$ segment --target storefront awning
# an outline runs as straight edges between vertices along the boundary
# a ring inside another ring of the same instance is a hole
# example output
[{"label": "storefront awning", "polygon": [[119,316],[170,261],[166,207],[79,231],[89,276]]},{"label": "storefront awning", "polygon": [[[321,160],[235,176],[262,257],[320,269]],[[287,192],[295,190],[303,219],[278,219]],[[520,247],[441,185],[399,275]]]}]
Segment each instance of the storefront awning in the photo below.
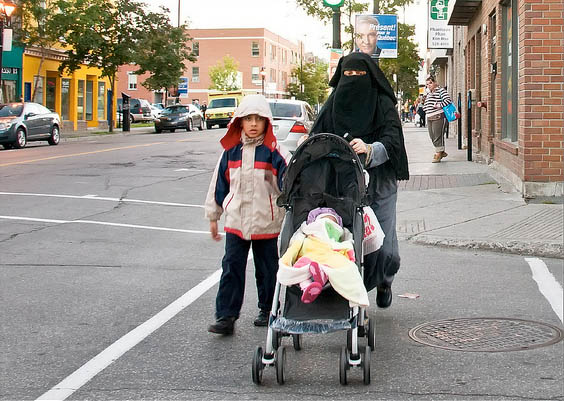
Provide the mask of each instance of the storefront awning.
[{"label": "storefront awning", "polygon": [[448,25],[462,25],[467,26],[470,22],[478,9],[481,5],[482,1],[480,0],[450,0],[448,6]]}]

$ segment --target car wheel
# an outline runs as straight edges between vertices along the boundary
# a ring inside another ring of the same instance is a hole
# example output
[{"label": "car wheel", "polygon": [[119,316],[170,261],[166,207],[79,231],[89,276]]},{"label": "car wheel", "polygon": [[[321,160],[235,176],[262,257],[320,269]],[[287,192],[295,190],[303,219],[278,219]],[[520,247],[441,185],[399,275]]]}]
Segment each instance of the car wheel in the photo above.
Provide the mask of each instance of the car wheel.
[{"label": "car wheel", "polygon": [[13,145],[11,144],[3,144],[4,149],[8,150],[13,148]]},{"label": "car wheel", "polygon": [[191,118],[188,118],[186,121],[186,131],[192,131],[193,129],[193,124]]},{"label": "car wheel", "polygon": [[170,129],[170,132],[173,133],[175,132],[175,129]]},{"label": "car wheel", "polygon": [[27,139],[25,130],[23,128],[19,128],[16,133],[16,142],[13,144],[15,148],[21,149],[21,148],[25,147],[27,143]]},{"label": "car wheel", "polygon": [[130,114],[129,116],[130,124],[133,124],[135,122],[134,117]]},{"label": "car wheel", "polygon": [[49,145],[58,145],[60,141],[60,131],[58,126],[56,125],[55,124],[52,128],[50,137],[48,140]]},{"label": "car wheel", "polygon": [[212,128],[212,124],[208,123],[206,123],[206,126],[208,130]]}]

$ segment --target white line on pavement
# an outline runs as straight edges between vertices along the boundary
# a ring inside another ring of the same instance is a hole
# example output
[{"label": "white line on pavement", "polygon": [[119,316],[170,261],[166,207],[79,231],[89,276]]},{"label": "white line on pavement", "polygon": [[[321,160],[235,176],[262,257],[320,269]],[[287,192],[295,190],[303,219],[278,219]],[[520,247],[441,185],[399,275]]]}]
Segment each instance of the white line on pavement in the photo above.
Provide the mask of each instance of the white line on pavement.
[{"label": "white line on pavement", "polygon": [[145,322],[122,337],[97,355],[54,387],[39,397],[38,400],[64,400],[89,381],[95,376],[139,343],[196,300],[219,281],[221,274],[221,268],[183,295],[160,312]]},{"label": "white line on pavement", "polygon": [[97,200],[119,202],[141,203],[146,204],[151,204],[167,206],[195,207],[200,208],[204,208],[204,206],[202,205],[186,204],[182,203],[164,202],[130,199],[105,197],[99,197],[96,195],[90,194],[81,196],[73,195],[50,194],[32,193],[22,193],[4,192],[0,192],[0,195],[26,196],[49,197],[79,199]]},{"label": "white line on pavement", "polygon": [[[0,215],[0,219],[12,220],[31,221],[48,223],[63,224],[77,223],[84,224],[89,224],[113,226],[118,227],[133,228],[153,230],[160,231],[179,232],[183,233],[204,234],[210,234],[210,231],[205,231],[181,229],[170,228],[130,224],[106,222],[101,221],[81,220],[66,220],[50,219],[34,218],[18,216],[6,216]],[[225,235],[224,233],[220,233],[220,235]]]},{"label": "white line on pavement", "polygon": [[535,258],[525,258],[531,269],[533,278],[537,283],[540,292],[544,295],[559,318],[563,322],[564,309],[563,302],[563,289],[549,270],[546,265],[541,259]]}]

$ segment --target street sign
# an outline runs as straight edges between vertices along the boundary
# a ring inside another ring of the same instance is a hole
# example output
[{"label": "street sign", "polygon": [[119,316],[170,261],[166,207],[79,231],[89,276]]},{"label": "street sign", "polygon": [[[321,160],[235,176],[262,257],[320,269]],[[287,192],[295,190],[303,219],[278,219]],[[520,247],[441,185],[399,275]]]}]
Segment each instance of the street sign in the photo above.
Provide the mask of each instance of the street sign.
[{"label": "street sign", "polygon": [[449,0],[429,0],[428,19],[428,43],[427,47],[430,49],[448,49],[453,48],[453,26],[448,24],[448,6]]},{"label": "street sign", "polygon": [[186,98],[188,97],[188,93],[189,79],[188,77],[181,77],[178,86],[178,97],[181,98]]}]

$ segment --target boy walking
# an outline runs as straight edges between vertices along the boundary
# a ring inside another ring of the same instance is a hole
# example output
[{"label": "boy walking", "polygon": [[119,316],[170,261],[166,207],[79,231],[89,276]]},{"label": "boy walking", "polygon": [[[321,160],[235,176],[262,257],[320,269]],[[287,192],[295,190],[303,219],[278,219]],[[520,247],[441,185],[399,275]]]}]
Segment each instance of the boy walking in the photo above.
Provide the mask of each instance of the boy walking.
[{"label": "boy walking", "polygon": [[277,241],[285,211],[276,206],[276,200],[281,191],[283,178],[286,168],[286,161],[277,144],[272,128],[272,114],[266,99],[261,95],[247,95],[237,109],[227,132],[220,142],[224,150],[215,169],[208,192],[205,207],[205,215],[210,221],[210,230],[212,238],[217,241],[221,240],[218,230],[218,220],[224,212],[225,216],[224,229],[226,233],[225,254],[222,261],[222,274],[216,299],[216,322],[208,327],[209,332],[227,335],[232,334],[242,306],[245,287],[245,273],[249,249],[252,245],[258,296],[259,313],[254,322],[254,326],[267,326],[272,303],[278,267],[278,256]]}]

